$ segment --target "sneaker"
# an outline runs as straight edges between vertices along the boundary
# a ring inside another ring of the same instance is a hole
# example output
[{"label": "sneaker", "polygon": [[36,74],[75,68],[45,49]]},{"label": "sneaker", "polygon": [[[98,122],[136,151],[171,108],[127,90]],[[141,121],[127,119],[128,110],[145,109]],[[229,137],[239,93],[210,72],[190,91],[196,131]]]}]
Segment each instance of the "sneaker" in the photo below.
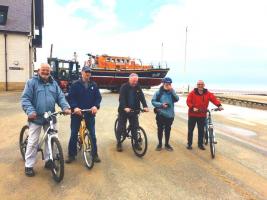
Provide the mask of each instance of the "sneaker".
[{"label": "sneaker", "polygon": [[95,155],[93,159],[94,162],[96,163],[100,163],[101,161],[98,155]]},{"label": "sneaker", "polygon": [[48,170],[51,170],[52,166],[52,164],[53,164],[51,160],[49,160],[45,162],[44,168]]},{"label": "sneaker", "polygon": [[155,150],[157,151],[161,151],[162,149],[162,145],[160,144],[158,144]]},{"label": "sneaker", "polygon": [[198,148],[202,150],[205,150],[205,147],[203,145],[199,145]]},{"label": "sneaker", "polygon": [[29,177],[31,177],[35,176],[35,173],[32,167],[25,167],[25,175]]},{"label": "sneaker", "polygon": [[165,147],[166,150],[169,151],[173,151],[173,148],[168,144],[166,144]]},{"label": "sneaker", "polygon": [[189,150],[192,150],[192,146],[191,145],[187,145],[187,147],[185,147]]},{"label": "sneaker", "polygon": [[123,151],[122,146],[121,142],[120,144],[119,142],[117,145],[117,150],[118,152],[122,152]]},{"label": "sneaker", "polygon": [[69,164],[73,162],[74,160],[75,162],[75,157],[73,156],[69,156],[67,160],[66,159],[65,163]]}]

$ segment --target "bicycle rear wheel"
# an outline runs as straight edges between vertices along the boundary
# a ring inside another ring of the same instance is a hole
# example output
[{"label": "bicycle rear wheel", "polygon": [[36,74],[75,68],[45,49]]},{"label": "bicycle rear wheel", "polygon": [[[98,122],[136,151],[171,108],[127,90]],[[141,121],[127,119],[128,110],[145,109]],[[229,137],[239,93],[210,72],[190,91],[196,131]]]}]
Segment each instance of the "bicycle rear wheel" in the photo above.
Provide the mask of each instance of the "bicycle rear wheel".
[{"label": "bicycle rear wheel", "polygon": [[215,145],[214,140],[213,129],[209,129],[208,132],[209,130],[209,136],[210,148],[211,156],[214,160],[215,156]]},{"label": "bicycle rear wheel", "polygon": [[93,145],[91,137],[88,130],[86,129],[84,137],[84,144],[82,145],[83,149],[82,151],[83,157],[85,164],[88,169],[92,169],[94,165],[93,155],[92,151],[93,153]]},{"label": "bicycle rear wheel", "polygon": [[29,127],[30,126],[26,125],[24,126],[23,126],[20,132],[19,142],[19,146],[21,154],[22,157],[25,162],[25,155],[28,142],[29,132]]},{"label": "bicycle rear wheel", "polygon": [[52,161],[53,163],[51,169],[53,177],[53,179],[57,182],[59,182],[63,180],[64,174],[64,160],[62,148],[58,139],[58,138],[53,137],[51,140],[51,151],[53,159]]},{"label": "bicycle rear wheel", "polygon": [[140,150],[136,149],[135,146],[135,142],[133,138],[134,137],[131,137],[131,141],[133,150],[136,156],[141,157],[142,157],[146,154],[147,148],[147,137],[145,131],[142,127],[139,127],[137,131],[137,141],[138,145],[142,148]]}]

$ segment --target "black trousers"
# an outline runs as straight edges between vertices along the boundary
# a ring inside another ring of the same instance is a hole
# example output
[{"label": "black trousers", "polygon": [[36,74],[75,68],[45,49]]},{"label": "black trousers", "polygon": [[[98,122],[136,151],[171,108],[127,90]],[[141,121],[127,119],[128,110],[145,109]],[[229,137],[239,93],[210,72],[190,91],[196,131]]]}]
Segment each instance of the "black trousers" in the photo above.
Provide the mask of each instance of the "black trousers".
[{"label": "black trousers", "polygon": [[207,118],[203,117],[190,117],[189,115],[188,124],[188,145],[191,146],[193,141],[193,133],[195,126],[196,122],[197,123],[198,131],[198,145],[201,146],[203,145],[204,128],[205,124],[205,119]]},{"label": "black trousers", "polygon": [[118,125],[116,135],[118,144],[120,141],[121,136],[126,130],[126,125],[128,119],[131,129],[131,133],[134,140],[135,141],[137,141],[137,130],[139,127],[138,114],[134,113],[131,113],[119,112],[118,119]]},{"label": "black trousers", "polygon": [[163,131],[165,132],[165,145],[168,145],[169,143],[171,127],[173,122],[174,118],[167,118],[161,115],[157,114],[156,116],[156,120],[158,129],[158,136],[159,144],[162,145]]}]

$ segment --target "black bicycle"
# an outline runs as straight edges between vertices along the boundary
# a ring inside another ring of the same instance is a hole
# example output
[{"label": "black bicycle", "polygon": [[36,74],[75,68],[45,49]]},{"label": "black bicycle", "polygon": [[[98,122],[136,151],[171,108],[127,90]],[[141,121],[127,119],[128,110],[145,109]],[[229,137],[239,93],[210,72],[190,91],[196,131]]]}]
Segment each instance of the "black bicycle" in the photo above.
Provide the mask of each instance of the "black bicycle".
[{"label": "black bicycle", "polygon": [[[147,143],[147,138],[145,130],[140,126],[137,129],[137,142],[140,148],[136,148],[136,144],[131,132],[131,126],[127,121],[126,130],[121,134],[121,138],[120,142],[122,143],[126,138],[131,139],[132,148],[136,156],[141,157],[142,157],[146,154],[148,142]],[[117,133],[118,121],[118,117],[115,122],[114,129],[115,135],[115,137]],[[141,112],[143,112],[145,111],[141,109],[139,110],[133,110],[130,112],[135,113],[139,116]]]},{"label": "black bicycle", "polygon": [[[65,114],[62,112],[57,112],[53,113],[49,112],[44,113],[44,117],[47,122],[49,126],[48,128],[44,133],[41,139],[39,140],[38,145],[38,151],[40,151],[42,155],[42,160],[44,160],[44,156],[42,147],[46,139],[47,141],[48,139],[48,144],[49,158],[48,162],[52,173],[53,178],[56,182],[60,182],[63,179],[64,175],[64,160],[62,148],[57,135],[58,131],[55,129],[54,122],[53,122],[55,117],[59,114]],[[22,157],[25,162],[25,155],[28,142],[29,132],[29,127],[30,126],[27,125],[23,126],[20,132],[19,142],[19,146]]]},{"label": "black bicycle", "polygon": [[207,110],[207,114],[204,129],[204,144],[207,145],[208,145],[209,142],[210,148],[211,157],[214,159],[215,157],[215,146],[217,143],[215,136],[214,128],[212,120],[211,113],[213,111],[222,111],[218,108],[214,108],[216,109]]}]

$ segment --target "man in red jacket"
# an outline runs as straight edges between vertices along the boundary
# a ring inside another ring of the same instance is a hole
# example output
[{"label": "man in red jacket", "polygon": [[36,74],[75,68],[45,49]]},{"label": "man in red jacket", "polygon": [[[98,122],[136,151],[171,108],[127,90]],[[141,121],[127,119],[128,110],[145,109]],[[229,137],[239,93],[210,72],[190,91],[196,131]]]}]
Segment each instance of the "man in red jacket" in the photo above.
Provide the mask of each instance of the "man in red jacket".
[{"label": "man in red jacket", "polygon": [[190,92],[187,98],[187,104],[189,108],[188,113],[188,140],[187,149],[191,150],[192,148],[193,133],[195,126],[196,122],[197,123],[198,131],[198,146],[201,150],[205,150],[205,148],[203,144],[203,140],[205,121],[207,109],[210,101],[215,105],[221,110],[223,109],[223,108],[219,100],[210,92],[206,89],[204,88],[205,86],[204,82],[200,79],[197,83],[197,88]]}]

